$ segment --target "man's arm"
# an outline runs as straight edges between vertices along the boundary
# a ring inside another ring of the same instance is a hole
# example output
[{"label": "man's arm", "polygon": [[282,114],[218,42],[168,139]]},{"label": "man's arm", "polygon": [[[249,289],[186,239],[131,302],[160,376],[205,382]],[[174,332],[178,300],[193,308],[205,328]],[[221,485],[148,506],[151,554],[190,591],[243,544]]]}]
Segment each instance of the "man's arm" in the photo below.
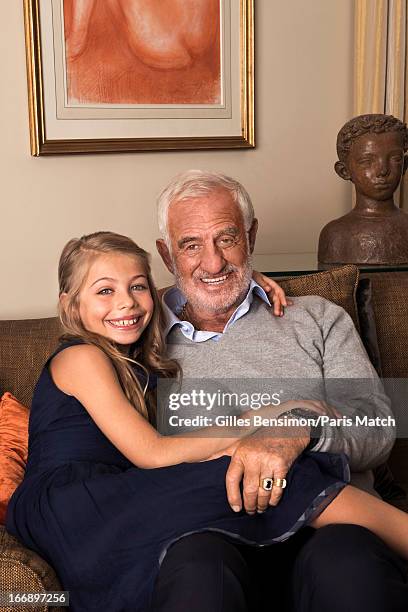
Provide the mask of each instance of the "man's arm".
[{"label": "man's arm", "polygon": [[[337,421],[338,425],[326,424],[322,427],[320,438],[313,446],[312,450],[348,454],[351,471],[360,472],[373,468],[386,459],[394,443],[395,427],[382,425],[371,427],[356,424],[356,417],[374,419],[379,418],[388,420],[392,415],[388,398],[384,394],[381,382],[370,362],[358,334],[350,317],[343,309],[324,299],[312,297],[306,307],[314,322],[314,330],[313,343],[320,355],[327,393],[327,416]],[[240,506],[241,500],[239,485],[243,474],[248,471],[250,476],[254,472],[253,463],[257,468],[268,466],[270,475],[280,477],[287,472],[294,461],[307,447],[312,433],[309,428],[304,428],[302,435],[281,439],[277,436],[250,437],[237,443],[231,450],[232,459],[227,476],[227,493],[231,505]],[[270,499],[260,499],[255,477],[244,480],[244,505],[247,510],[264,510],[267,505],[277,505],[282,494],[282,489],[276,489]],[[350,420],[342,424],[341,415]]]},{"label": "man's arm", "polygon": [[[323,351],[323,364],[327,398],[327,402],[335,407],[344,417],[344,421],[335,427],[331,423],[323,424],[321,436],[313,450],[337,453],[343,452],[348,455],[351,470],[358,472],[371,469],[385,460],[392,448],[395,438],[395,427],[387,422],[393,417],[390,407],[390,403],[384,392],[382,384],[369,360],[360,338],[349,315],[341,308],[325,300],[324,315],[322,319]],[[377,425],[364,424],[365,420],[371,423],[370,419],[379,420]]]}]

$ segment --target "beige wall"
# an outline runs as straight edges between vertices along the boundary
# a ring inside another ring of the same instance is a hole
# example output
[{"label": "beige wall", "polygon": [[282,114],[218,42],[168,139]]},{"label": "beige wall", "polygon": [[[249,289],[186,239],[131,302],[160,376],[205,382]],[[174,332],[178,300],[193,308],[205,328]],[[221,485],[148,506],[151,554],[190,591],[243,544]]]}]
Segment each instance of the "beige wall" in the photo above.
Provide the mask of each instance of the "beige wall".
[{"label": "beige wall", "polygon": [[[0,41],[0,72],[2,80],[0,107],[2,145],[0,149],[1,186],[0,293],[0,318],[40,317],[54,314],[57,293],[56,266],[60,250],[68,238],[100,229],[109,229],[128,234],[154,254],[157,233],[154,201],[156,193],[175,173],[191,167],[220,170],[239,178],[252,195],[261,227],[255,253],[304,252],[315,249],[320,229],[329,220],[344,213],[349,207],[350,195],[349,186],[338,179],[332,169],[335,158],[335,139],[337,131],[352,114],[352,74],[353,0],[256,0],[256,105],[257,149],[245,151],[160,153],[39,158],[30,157],[29,146],[22,0],[1,0],[0,5],[0,22],[3,26]],[[169,278],[155,254],[154,270],[157,281],[164,284]]]}]

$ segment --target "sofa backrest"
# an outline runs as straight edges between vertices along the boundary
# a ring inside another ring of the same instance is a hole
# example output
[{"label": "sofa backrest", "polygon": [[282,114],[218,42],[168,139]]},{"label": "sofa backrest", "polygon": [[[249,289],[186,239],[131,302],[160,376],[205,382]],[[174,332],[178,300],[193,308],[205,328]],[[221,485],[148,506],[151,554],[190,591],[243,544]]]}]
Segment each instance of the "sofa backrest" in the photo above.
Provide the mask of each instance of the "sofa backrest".
[{"label": "sofa backrest", "polygon": [[9,391],[23,404],[30,408],[34,388],[43,366],[46,361],[58,345],[58,338],[62,334],[59,319],[55,318],[16,320],[0,320],[0,394]]},{"label": "sofa backrest", "polygon": [[370,275],[372,288],[372,305],[374,313],[377,336],[382,365],[382,374],[384,378],[408,378],[408,272],[382,272]]},{"label": "sofa backrest", "polygon": [[[61,330],[59,320],[55,318],[17,320],[0,320],[0,393],[11,392],[23,403],[29,407],[34,387],[44,363],[57,346]],[[408,378],[408,273],[371,273],[373,307],[383,374],[384,378]],[[313,292],[322,295],[322,279],[327,281],[326,274],[299,277],[281,283],[290,294],[295,282],[299,294],[303,295]],[[347,285],[351,302],[353,298],[353,286],[354,280],[350,277]],[[349,276],[348,266],[342,269],[343,285],[345,276],[344,269]],[[319,279],[319,286],[315,287],[311,281]],[[336,278],[330,278],[330,283],[336,287]],[[332,295],[323,294],[329,299],[335,300]],[[345,307],[343,295],[342,301],[337,301]],[[329,274],[339,274],[339,270]]]},{"label": "sofa backrest", "polygon": [[[387,380],[386,389],[391,401],[393,411],[397,418],[397,423],[405,423],[402,429],[398,427],[398,437],[389,460],[389,465],[395,478],[408,491],[407,467],[408,463],[408,440],[406,436],[408,408],[408,399],[407,394],[401,392],[401,386],[396,383],[396,394],[392,379],[408,379],[408,274],[404,272],[386,272],[370,274],[372,289],[372,305],[374,314],[383,378]],[[407,388],[405,381],[402,388]]]}]

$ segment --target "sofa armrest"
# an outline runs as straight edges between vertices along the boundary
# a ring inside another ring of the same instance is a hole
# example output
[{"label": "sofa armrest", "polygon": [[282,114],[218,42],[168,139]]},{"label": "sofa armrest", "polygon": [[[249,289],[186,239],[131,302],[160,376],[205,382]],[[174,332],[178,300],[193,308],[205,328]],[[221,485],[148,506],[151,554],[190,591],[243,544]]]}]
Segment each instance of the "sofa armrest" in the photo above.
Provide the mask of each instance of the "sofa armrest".
[{"label": "sofa armrest", "polygon": [[[26,548],[15,538],[6,532],[5,527],[0,524],[0,592],[16,591],[23,592],[34,592],[61,591],[62,588],[55,572],[46,562],[33,551]],[[54,612],[67,610],[67,608],[59,607],[48,607],[45,603],[44,606],[34,608],[40,612],[52,611]],[[13,612],[22,612],[28,608],[23,605],[12,607]]]}]

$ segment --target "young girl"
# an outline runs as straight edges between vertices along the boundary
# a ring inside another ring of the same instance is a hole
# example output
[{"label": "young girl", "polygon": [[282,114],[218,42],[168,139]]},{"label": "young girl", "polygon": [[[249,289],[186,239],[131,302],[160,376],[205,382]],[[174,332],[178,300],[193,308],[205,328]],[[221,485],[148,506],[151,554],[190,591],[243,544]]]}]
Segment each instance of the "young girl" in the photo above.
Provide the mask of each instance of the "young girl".
[{"label": "young girl", "polygon": [[[70,609],[75,612],[147,610],[160,563],[170,545],[187,533],[214,530],[249,544],[269,544],[287,537],[307,522],[314,527],[340,522],[360,524],[375,532],[402,556],[408,557],[408,515],[346,484],[349,471],[343,456],[304,452],[295,462],[287,476],[287,487],[279,504],[256,516],[231,510],[226,496],[225,477],[230,457],[209,458],[234,444],[240,436],[232,429],[227,436],[197,437],[190,436],[162,437],[154,428],[155,416],[154,389],[156,377],[176,377],[179,366],[165,357],[160,302],[152,281],[147,253],[126,237],[105,231],[70,241],[64,249],[59,263],[60,316],[66,333],[58,350],[46,363],[35,390],[30,416],[29,456],[25,477],[8,504],[7,530],[53,565],[65,589],[70,592]],[[278,408],[262,408],[264,414],[278,414]],[[241,434],[252,434],[255,429],[249,425]],[[279,407],[280,413],[288,409],[289,402]]]}]

